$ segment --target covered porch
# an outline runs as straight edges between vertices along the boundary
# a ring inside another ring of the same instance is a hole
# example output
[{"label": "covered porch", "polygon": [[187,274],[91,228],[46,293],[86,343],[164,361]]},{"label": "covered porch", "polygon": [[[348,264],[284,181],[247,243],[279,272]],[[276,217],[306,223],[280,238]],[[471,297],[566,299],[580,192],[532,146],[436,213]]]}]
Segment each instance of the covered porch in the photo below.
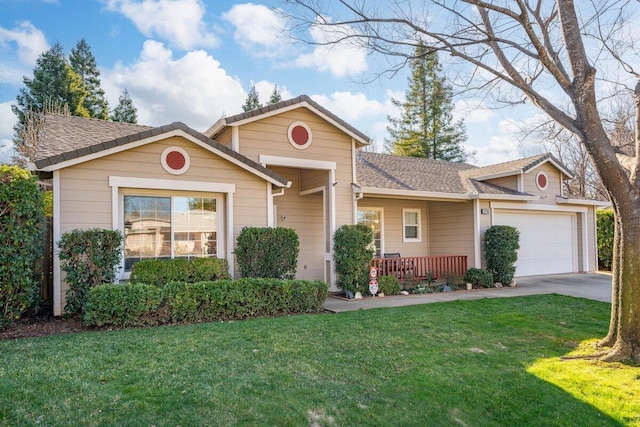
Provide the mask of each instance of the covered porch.
[{"label": "covered porch", "polygon": [[409,198],[370,197],[365,196],[358,201],[358,223],[368,226],[372,230],[374,255],[370,265],[378,268],[378,275],[392,275],[402,281],[413,279],[424,280],[444,278],[452,273],[463,277],[469,267],[477,267],[480,261],[478,243],[475,238],[477,223],[474,213],[477,207],[475,201]]}]

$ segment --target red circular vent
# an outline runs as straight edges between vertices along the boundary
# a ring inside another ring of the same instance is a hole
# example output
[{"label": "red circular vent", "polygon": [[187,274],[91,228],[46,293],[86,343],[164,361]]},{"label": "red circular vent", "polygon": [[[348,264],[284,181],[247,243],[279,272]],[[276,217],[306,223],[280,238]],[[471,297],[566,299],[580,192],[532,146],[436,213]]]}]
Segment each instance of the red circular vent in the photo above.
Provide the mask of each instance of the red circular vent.
[{"label": "red circular vent", "polygon": [[308,142],[309,138],[309,134],[307,130],[303,127],[301,126],[295,126],[292,130],[292,139],[295,144],[302,146],[306,144]]},{"label": "red circular vent", "polygon": [[188,154],[183,148],[173,146],[175,147],[169,147],[164,150],[161,156],[161,163],[166,172],[175,175],[179,175],[184,173],[190,168],[190,159]]},{"label": "red circular vent", "polygon": [[548,179],[545,173],[543,172],[539,172],[536,176],[536,182],[537,186],[540,190],[544,190],[547,188],[548,184]]},{"label": "red circular vent", "polygon": [[305,149],[311,144],[312,140],[312,134],[310,129],[305,123],[301,122],[294,122],[289,126],[288,131],[288,137],[289,141],[294,148],[299,149]]},{"label": "red circular vent", "polygon": [[177,151],[172,151],[167,154],[166,158],[166,162],[169,168],[178,171],[182,169],[185,166],[186,162],[185,156],[181,153]]}]

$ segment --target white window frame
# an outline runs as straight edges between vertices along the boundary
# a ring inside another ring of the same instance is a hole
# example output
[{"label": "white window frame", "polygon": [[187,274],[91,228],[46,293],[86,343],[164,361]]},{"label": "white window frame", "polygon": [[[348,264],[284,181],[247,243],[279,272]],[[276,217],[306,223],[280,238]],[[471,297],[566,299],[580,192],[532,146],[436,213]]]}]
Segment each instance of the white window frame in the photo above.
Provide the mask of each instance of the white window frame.
[{"label": "white window frame", "polygon": [[[123,224],[120,230],[125,236],[125,222],[124,220],[125,214],[124,210],[125,206],[124,199],[128,196],[166,198],[170,199],[170,237],[171,241],[170,248],[170,258],[175,260],[174,212],[174,198],[181,197],[190,197],[214,199],[216,202],[216,251],[215,258],[224,258],[224,241],[221,237],[220,233],[224,228],[224,218],[222,214],[223,199],[220,193],[193,193],[181,194],[174,192],[162,192],[154,194],[149,194],[143,190],[141,191],[134,191],[126,189],[122,189],[120,195],[120,224]],[[125,271],[125,257],[123,253],[122,266],[122,271],[125,279],[129,279],[131,271]],[[123,252],[126,248],[123,244]]]},{"label": "white window frame", "polygon": [[[363,206],[365,207],[358,207],[356,214],[360,211],[374,211],[379,213],[380,221],[380,258],[384,257],[384,209],[377,207],[369,207]],[[356,218],[356,223],[360,223],[357,220],[357,215]],[[374,258],[376,255],[374,253]]]},{"label": "white window frame", "polygon": [[[109,185],[112,190],[112,229],[122,231],[124,227],[124,194],[129,189],[160,190],[169,194],[173,192],[208,193],[221,193],[225,196],[225,200],[219,199],[225,205],[216,205],[219,210],[219,232],[225,231],[226,239],[220,236],[218,240],[218,247],[219,259],[224,253],[229,265],[229,273],[233,278],[234,272],[234,255],[233,251],[234,243],[234,207],[233,196],[236,190],[235,184],[202,182],[196,181],[169,180],[159,179],[116,176],[109,176]],[[117,280],[126,280],[130,278],[130,273],[124,273],[124,255],[121,261],[121,268],[118,272]]]},{"label": "white window frame", "polygon": [[[406,243],[417,242],[421,242],[421,221],[422,223],[421,214],[421,209],[409,208],[404,208],[402,209],[403,237],[403,242]],[[417,224],[408,224],[406,221],[406,213],[417,213]],[[413,238],[407,237],[407,227],[417,227],[417,237]]]}]

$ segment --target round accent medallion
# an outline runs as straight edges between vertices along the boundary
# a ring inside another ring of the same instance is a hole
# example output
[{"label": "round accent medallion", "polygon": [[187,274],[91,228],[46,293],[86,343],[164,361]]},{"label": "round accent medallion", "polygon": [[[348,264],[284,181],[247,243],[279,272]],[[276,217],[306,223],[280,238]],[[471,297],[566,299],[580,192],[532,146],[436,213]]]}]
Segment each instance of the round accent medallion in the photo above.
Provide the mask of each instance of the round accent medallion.
[{"label": "round accent medallion", "polygon": [[169,173],[175,175],[179,175],[185,173],[189,169],[190,163],[190,159],[188,153],[183,149],[179,147],[169,147],[164,150],[161,156],[161,163],[164,169]]},{"label": "round accent medallion", "polygon": [[292,146],[297,149],[305,149],[311,144],[312,140],[312,134],[310,129],[305,123],[301,122],[294,122],[289,126],[288,131],[288,139]]},{"label": "round accent medallion", "polygon": [[542,191],[547,189],[548,183],[548,178],[546,174],[544,172],[540,171],[541,172],[538,172],[535,179],[536,179],[536,184],[538,188],[538,189]]}]

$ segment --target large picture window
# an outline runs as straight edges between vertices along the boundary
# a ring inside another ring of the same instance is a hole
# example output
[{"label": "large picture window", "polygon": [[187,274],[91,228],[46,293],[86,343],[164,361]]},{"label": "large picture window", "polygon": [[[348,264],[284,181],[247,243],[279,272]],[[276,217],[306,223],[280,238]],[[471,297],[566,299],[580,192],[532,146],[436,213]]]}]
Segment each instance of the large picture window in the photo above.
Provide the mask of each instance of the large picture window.
[{"label": "large picture window", "polygon": [[131,271],[132,264],[143,259],[165,259],[179,257],[217,257],[217,199],[204,197],[175,197],[124,195],[124,203],[125,271]]},{"label": "large picture window", "polygon": [[370,228],[373,232],[374,256],[379,258],[382,254],[382,238],[383,234],[382,229],[383,224],[382,217],[382,209],[363,208],[358,210],[358,224],[363,224]]}]

